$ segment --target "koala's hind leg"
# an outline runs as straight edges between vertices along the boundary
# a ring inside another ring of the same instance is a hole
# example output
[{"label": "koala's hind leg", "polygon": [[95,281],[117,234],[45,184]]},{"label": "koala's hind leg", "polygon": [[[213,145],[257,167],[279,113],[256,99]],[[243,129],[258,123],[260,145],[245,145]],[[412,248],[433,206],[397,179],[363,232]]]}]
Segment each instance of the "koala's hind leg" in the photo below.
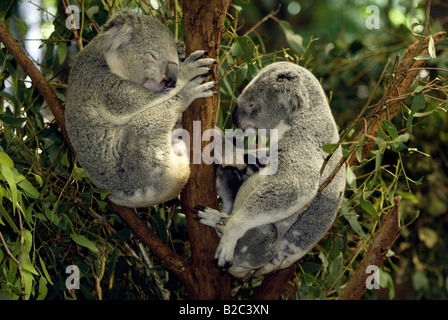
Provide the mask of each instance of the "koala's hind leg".
[{"label": "koala's hind leg", "polygon": [[[251,271],[259,268],[263,266],[274,257],[278,249],[279,242],[278,229],[274,224],[269,224],[260,227],[249,229],[242,238],[238,239],[238,243],[235,248],[234,259],[229,263],[221,267],[226,268],[230,266],[228,270],[233,276],[241,278]],[[215,228],[219,236],[222,237],[224,227],[231,217],[223,212],[203,206],[197,206],[193,212],[197,215],[201,224]],[[219,257],[215,257],[217,263]]]}]

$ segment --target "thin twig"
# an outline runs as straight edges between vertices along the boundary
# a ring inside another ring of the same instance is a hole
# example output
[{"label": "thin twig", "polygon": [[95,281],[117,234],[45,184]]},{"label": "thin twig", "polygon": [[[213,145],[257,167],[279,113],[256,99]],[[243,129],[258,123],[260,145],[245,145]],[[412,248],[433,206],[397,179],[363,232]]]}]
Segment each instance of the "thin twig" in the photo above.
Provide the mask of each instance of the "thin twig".
[{"label": "thin twig", "polygon": [[[71,29],[74,36],[76,42],[78,46],[79,51],[81,51],[83,49],[83,45],[82,40],[78,32],[77,28],[76,21],[73,14],[71,12],[67,12],[67,7],[70,7],[70,3],[69,0],[63,0],[62,3],[65,11],[69,19],[70,18],[71,19],[73,26],[73,28]],[[82,26],[79,27],[82,28]]]}]

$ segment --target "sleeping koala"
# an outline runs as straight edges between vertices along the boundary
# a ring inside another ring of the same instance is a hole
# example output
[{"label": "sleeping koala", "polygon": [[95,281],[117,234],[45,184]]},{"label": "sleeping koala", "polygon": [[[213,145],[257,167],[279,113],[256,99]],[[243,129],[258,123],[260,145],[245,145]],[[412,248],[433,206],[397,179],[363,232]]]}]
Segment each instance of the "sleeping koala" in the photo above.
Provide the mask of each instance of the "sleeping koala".
[{"label": "sleeping koala", "polygon": [[80,163],[96,186],[111,191],[110,198],[116,204],[131,207],[140,207],[158,204],[176,197],[190,176],[189,161],[185,143],[171,134],[182,113],[195,99],[212,96],[213,82],[202,83],[211,70],[207,67],[216,62],[211,58],[203,58],[205,51],[195,51],[183,63],[179,62],[177,45],[173,36],[165,26],[151,17],[124,10],[113,15],[104,26],[102,31],[80,52],[71,70],[66,103],[66,124],[68,133]]},{"label": "sleeping koala", "polygon": [[[326,233],[335,219],[345,186],[345,168],[340,169],[329,185],[322,192],[317,193],[319,186],[331,173],[342,156],[341,148],[337,149],[326,164],[322,175],[320,171],[328,154],[322,150],[322,145],[337,143],[339,139],[338,131],[329,106],[321,86],[316,78],[307,70],[294,64],[286,62],[277,62],[266,67],[252,80],[239,97],[232,115],[233,121],[239,129],[278,129],[278,140],[270,142],[270,148],[277,148],[277,157],[270,156],[269,164],[243,181],[237,191],[233,204],[230,214],[202,206],[196,208],[201,223],[215,228],[221,238],[215,257],[219,268],[229,267],[229,272],[236,277],[242,277],[254,270],[256,275],[263,275],[278,269],[286,268],[306,254]],[[221,188],[226,191],[225,183],[233,179],[221,178]],[[277,169],[273,174],[262,174],[273,166]]]}]

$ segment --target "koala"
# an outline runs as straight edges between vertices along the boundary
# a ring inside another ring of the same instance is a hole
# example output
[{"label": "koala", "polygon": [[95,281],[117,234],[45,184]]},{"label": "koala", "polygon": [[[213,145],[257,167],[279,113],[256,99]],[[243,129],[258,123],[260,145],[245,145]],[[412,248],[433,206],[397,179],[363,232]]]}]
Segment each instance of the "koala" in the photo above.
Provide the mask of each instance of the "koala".
[{"label": "koala", "polygon": [[204,82],[205,77],[210,73],[210,66],[216,63],[214,59],[203,57],[208,54],[204,51],[195,51],[181,63],[178,57],[178,47],[172,34],[162,23],[148,16],[125,10],[116,13],[107,21],[102,30],[78,55],[71,71],[66,98],[66,126],[72,144],[77,154],[80,165],[85,169],[94,185],[111,191],[110,200],[119,205],[130,207],[143,207],[161,203],[176,198],[190,176],[189,157],[185,143],[172,134],[182,113],[195,99],[213,96],[214,82]]},{"label": "koala", "polygon": [[[290,266],[312,249],[328,230],[336,217],[345,187],[345,167],[341,168],[328,186],[318,193],[318,188],[332,172],[343,155],[340,147],[333,153],[321,171],[328,154],[322,149],[322,145],[338,143],[339,139],[337,127],[323,90],[317,79],[306,69],[289,62],[276,62],[262,69],[243,91],[237,100],[237,104],[232,113],[232,118],[235,125],[243,130],[278,129],[278,140],[270,142],[270,148],[277,148],[276,158],[270,155],[268,164],[239,183],[237,191],[230,185],[235,181],[233,176],[227,177],[225,170],[217,175],[222,193],[228,193],[235,196],[225,197],[222,201],[234,200],[233,204],[225,204],[225,208],[231,208],[230,212],[223,212],[203,206],[196,206],[196,212],[201,223],[215,228],[221,238],[215,256],[218,267],[225,268],[235,277],[243,277],[249,274],[262,275]],[[265,172],[273,166],[277,169],[269,174]],[[229,171],[234,175],[236,169]]]}]

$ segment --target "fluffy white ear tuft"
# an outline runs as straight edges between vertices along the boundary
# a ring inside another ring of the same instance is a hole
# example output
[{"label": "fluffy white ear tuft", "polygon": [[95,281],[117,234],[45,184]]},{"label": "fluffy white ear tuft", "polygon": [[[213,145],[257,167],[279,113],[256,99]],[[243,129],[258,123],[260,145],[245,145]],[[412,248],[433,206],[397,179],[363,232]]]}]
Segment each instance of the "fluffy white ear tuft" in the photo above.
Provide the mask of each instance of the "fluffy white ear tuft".
[{"label": "fluffy white ear tuft", "polygon": [[134,36],[135,30],[133,26],[126,24],[118,25],[111,28],[106,31],[104,35],[105,39],[104,44],[106,52],[112,52],[116,50],[121,46],[124,46],[130,43]]}]

